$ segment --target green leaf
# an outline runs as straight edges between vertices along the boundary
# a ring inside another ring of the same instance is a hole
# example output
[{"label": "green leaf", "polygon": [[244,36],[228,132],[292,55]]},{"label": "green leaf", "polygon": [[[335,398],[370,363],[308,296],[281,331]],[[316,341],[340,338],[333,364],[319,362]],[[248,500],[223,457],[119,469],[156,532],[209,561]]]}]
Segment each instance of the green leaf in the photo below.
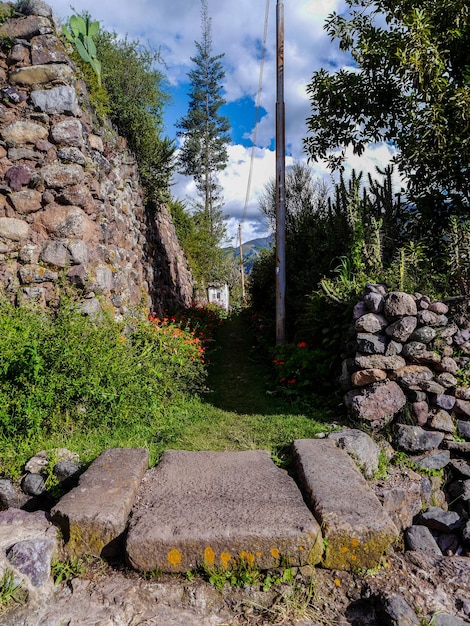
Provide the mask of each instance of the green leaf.
[{"label": "green leaf", "polygon": [[93,21],[88,24],[88,30],[87,34],[89,37],[93,37],[99,33],[100,27],[99,21]]},{"label": "green leaf", "polygon": [[81,16],[71,15],[69,22],[70,28],[73,33],[78,38],[80,34],[82,35],[86,35],[86,27],[85,22]]},{"label": "green leaf", "polygon": [[81,40],[77,38],[75,41],[76,48],[82,59],[86,62],[91,64],[92,59],[91,58],[84,46]]},{"label": "green leaf", "polygon": [[83,44],[91,58],[96,58],[97,50],[96,52],[96,47],[93,41],[89,36],[85,35],[83,38]]},{"label": "green leaf", "polygon": [[62,27],[62,32],[70,43],[74,43],[75,42],[75,38],[74,38],[65,24],[63,24]]}]

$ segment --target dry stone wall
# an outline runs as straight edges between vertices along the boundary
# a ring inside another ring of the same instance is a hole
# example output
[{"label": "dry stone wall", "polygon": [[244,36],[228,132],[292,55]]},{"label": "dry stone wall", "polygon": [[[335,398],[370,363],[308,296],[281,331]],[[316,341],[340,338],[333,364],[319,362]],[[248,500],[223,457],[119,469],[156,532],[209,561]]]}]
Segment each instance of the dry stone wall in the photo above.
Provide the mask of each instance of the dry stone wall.
[{"label": "dry stone wall", "polygon": [[0,26],[0,42],[6,43],[0,53],[0,283],[13,300],[36,300],[45,305],[54,303],[63,284],[73,285],[82,297],[82,310],[88,314],[98,313],[103,306],[111,308],[116,316],[122,316],[138,308],[159,311],[172,304],[190,305],[194,287],[184,254],[179,247],[170,215],[165,206],[158,207],[156,216],[149,216],[145,210],[136,161],[123,139],[114,132],[110,124],[99,124],[88,102],[86,87],[77,77],[76,70],[59,35],[57,19],[49,6],[40,0],[33,0],[27,5],[30,15],[13,17]]},{"label": "dry stone wall", "polygon": [[449,316],[449,306],[443,302],[431,302],[429,297],[418,294],[412,295],[400,292],[387,292],[383,285],[368,285],[364,296],[354,309],[354,336],[350,345],[354,355],[344,361],[342,383],[348,390],[345,396],[345,402],[352,416],[370,425],[374,430],[378,430],[402,413],[405,406],[410,407],[413,421],[418,426],[450,434],[456,430],[464,438],[470,417],[470,390],[457,375],[464,371],[469,362],[470,348],[470,324],[464,316]]}]

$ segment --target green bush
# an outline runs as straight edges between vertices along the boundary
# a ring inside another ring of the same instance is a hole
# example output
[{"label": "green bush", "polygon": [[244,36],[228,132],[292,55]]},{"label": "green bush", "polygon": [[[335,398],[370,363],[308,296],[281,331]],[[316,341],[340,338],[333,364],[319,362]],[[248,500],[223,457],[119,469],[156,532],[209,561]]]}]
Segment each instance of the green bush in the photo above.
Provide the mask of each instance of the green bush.
[{"label": "green bush", "polygon": [[71,304],[62,305],[56,316],[23,308],[15,308],[3,299],[0,303],[0,437],[21,439],[60,432],[65,433],[80,429],[115,429],[130,423],[153,424],[158,431],[159,420],[165,405],[203,388],[205,373],[197,345],[192,342],[194,338],[190,332],[165,333],[147,321],[136,323],[131,329],[106,317],[99,323],[94,323],[75,312]]}]

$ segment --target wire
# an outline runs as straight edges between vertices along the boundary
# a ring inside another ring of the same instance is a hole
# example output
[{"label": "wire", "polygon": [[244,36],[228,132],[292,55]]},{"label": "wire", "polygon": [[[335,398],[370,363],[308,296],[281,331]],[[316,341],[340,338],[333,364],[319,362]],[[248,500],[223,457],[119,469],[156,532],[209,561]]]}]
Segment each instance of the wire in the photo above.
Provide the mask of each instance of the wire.
[{"label": "wire", "polygon": [[262,89],[264,66],[266,50],[266,46],[268,23],[270,0],[266,0],[266,4],[264,26],[263,41],[260,66],[260,70],[255,111],[255,124],[252,137],[252,143],[249,174],[248,179],[245,201],[242,218],[240,225],[245,221],[246,217],[251,188],[253,170],[254,156],[256,145],[257,132],[259,119],[260,101]]}]

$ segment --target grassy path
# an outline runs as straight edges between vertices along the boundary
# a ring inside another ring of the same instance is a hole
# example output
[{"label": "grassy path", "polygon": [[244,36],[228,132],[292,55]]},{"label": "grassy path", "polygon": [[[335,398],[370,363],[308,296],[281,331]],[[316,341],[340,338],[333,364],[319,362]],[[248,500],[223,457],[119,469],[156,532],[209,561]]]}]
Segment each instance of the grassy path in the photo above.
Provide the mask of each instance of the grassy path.
[{"label": "grassy path", "polygon": [[195,403],[192,408],[194,419],[181,424],[182,428],[172,444],[180,448],[191,449],[234,450],[264,448],[279,452],[294,439],[313,436],[320,431],[328,429],[329,424],[328,417],[319,411],[305,415],[267,390],[268,370],[253,352],[251,337],[241,317],[233,316],[219,330],[215,346],[210,355],[212,361],[208,381],[210,391],[202,402]]},{"label": "grassy path", "polygon": [[264,363],[255,355],[252,338],[241,316],[233,316],[219,329],[216,346],[212,353],[212,363],[210,369],[208,384],[211,390],[210,401],[213,405],[221,409],[238,413],[253,414],[262,414],[279,412],[280,401],[267,391],[267,382],[269,373]]}]

